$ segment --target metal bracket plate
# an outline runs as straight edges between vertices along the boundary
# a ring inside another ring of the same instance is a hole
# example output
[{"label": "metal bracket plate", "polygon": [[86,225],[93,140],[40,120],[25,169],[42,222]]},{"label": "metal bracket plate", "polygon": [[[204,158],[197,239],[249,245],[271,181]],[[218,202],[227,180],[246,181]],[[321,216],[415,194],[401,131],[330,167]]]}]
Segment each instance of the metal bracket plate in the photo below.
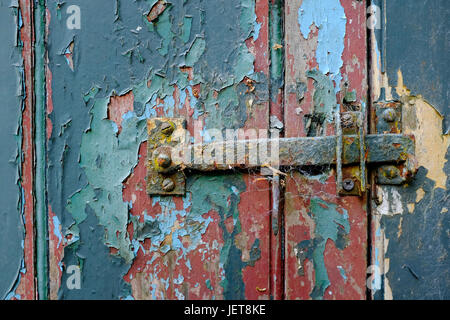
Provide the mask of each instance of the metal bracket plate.
[{"label": "metal bracket plate", "polygon": [[391,101],[387,102],[376,102],[374,105],[375,109],[376,133],[385,134],[390,133],[394,134],[398,134],[402,132],[402,103],[398,101]]},{"label": "metal bracket plate", "polygon": [[[402,134],[402,110],[403,104],[399,101],[379,101],[374,103],[375,117],[375,128],[377,134]],[[400,185],[411,180],[417,170],[416,166],[416,162],[414,158],[411,154],[408,154],[404,162],[397,164],[388,164],[378,167],[376,171],[376,182],[380,185]]]},{"label": "metal bracket plate", "polygon": [[185,177],[184,172],[180,170],[181,164],[172,162],[172,152],[176,146],[185,144],[185,120],[181,118],[153,118],[148,120],[147,125],[148,134],[147,149],[147,193],[151,195],[185,195]]}]

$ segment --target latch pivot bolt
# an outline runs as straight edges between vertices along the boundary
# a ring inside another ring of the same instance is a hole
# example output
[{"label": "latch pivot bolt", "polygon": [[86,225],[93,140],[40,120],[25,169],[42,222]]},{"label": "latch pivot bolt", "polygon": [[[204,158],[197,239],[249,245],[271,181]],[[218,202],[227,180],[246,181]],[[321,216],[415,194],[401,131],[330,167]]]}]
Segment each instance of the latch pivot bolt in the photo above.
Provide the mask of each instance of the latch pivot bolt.
[{"label": "latch pivot bolt", "polygon": [[394,122],[396,118],[396,111],[391,108],[387,108],[383,113],[383,119],[387,122]]},{"label": "latch pivot bolt", "polygon": [[399,169],[397,167],[393,166],[386,166],[384,169],[384,175],[389,179],[393,179],[399,176]]},{"label": "latch pivot bolt", "polygon": [[159,152],[156,159],[159,166],[163,168],[168,168],[171,164],[171,158],[170,154],[163,152]]}]

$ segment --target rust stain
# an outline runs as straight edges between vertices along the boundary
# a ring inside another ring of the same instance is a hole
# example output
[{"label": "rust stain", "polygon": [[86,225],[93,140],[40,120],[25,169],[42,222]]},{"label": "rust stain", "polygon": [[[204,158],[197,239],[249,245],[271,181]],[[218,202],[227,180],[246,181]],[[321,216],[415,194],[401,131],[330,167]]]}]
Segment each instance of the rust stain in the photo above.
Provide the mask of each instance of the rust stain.
[{"label": "rust stain", "polygon": [[152,7],[148,15],[147,14],[147,19],[149,22],[153,22],[156,19],[163,13],[166,8],[167,4],[166,1],[160,0]]},{"label": "rust stain", "polygon": [[119,96],[112,96],[108,105],[108,118],[116,123],[118,129],[118,133],[120,133],[122,128],[121,126],[122,120],[123,115],[130,111],[133,111],[134,96],[132,90],[127,93]]}]

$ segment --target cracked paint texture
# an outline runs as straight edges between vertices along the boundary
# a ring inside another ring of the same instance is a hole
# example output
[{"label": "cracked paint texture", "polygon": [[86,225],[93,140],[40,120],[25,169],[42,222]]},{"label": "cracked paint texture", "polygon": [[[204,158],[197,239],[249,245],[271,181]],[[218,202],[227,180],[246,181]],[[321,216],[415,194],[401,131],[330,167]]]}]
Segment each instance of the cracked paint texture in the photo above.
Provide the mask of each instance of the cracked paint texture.
[{"label": "cracked paint texture", "polygon": [[2,274],[0,281],[0,299],[14,299],[29,298],[29,296],[22,296],[18,288],[27,271],[25,263],[25,190],[26,184],[23,177],[23,162],[28,151],[23,149],[23,112],[25,108],[26,91],[25,86],[25,65],[22,55],[24,44],[22,40],[23,24],[22,14],[18,1],[0,1],[0,23],[2,30],[0,38],[4,47],[1,53],[2,69],[0,77],[1,84],[0,95],[4,107],[1,119],[0,134],[1,139],[0,172],[3,193],[0,199],[0,227],[2,231],[0,237],[0,270]]},{"label": "cracked paint texture", "polygon": [[327,288],[331,284],[329,280],[325,264],[324,255],[325,247],[328,240],[333,241],[338,249],[343,250],[347,244],[344,236],[349,234],[350,230],[350,225],[348,221],[348,214],[344,208],[344,213],[338,213],[336,204],[331,204],[319,199],[311,199],[309,215],[313,218],[315,224],[314,237],[310,240],[304,240],[297,245],[297,252],[303,255],[302,260],[307,258],[313,261],[315,274],[315,282],[314,287],[310,295],[314,299],[322,299]]},{"label": "cracked paint texture", "polygon": [[318,27],[318,45],[315,53],[319,70],[324,74],[329,74],[330,78],[335,81],[336,91],[338,91],[342,77],[340,71],[343,64],[342,54],[344,50],[344,41],[346,30],[346,17],[344,9],[339,0],[322,0],[318,1],[312,0],[304,0],[298,10],[298,23],[303,37],[307,39],[312,25]]},{"label": "cracked paint texture", "polygon": [[[65,29],[65,2],[55,6],[49,4],[47,12],[49,61],[48,74],[52,76],[49,119],[52,128],[48,143],[49,153],[48,175],[49,203],[55,215],[51,220],[54,239],[58,244],[51,262],[60,266],[61,274],[55,273],[50,281],[58,298],[156,299],[211,298],[241,298],[258,295],[253,282],[257,280],[260,287],[267,287],[267,279],[245,271],[251,268],[268,268],[266,255],[262,261],[262,249],[268,250],[262,231],[268,225],[263,214],[261,226],[250,229],[249,218],[241,217],[242,195],[256,183],[239,174],[210,177],[195,176],[188,179],[186,196],[180,199],[165,197],[150,198],[145,192],[146,122],[148,118],[158,116],[186,116],[189,130],[193,130],[194,121],[202,121],[204,128],[241,128],[253,111],[263,114],[267,99],[267,73],[254,71],[255,58],[246,43],[251,46],[255,40],[256,3],[252,0],[212,3],[205,1],[180,1],[141,1],[125,4],[120,0],[113,8],[106,3],[77,1],[82,13],[81,30]],[[70,265],[79,265],[82,277],[81,290],[67,290],[66,283],[69,276],[65,270]],[[255,82],[256,90],[249,95],[261,110],[247,110],[246,85],[241,83],[246,77]],[[263,205],[251,210],[263,212],[268,204],[267,185],[260,193]],[[268,122],[263,116],[257,126],[266,127]],[[103,12],[101,22],[95,12]],[[103,277],[94,280],[100,271]]]}]

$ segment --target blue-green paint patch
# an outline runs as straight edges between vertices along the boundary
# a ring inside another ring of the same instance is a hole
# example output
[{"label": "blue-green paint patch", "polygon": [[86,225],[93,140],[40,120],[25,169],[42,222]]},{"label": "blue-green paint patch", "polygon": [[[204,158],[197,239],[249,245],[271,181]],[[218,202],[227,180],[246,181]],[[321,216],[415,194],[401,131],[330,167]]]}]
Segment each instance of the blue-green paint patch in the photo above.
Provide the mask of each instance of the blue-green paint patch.
[{"label": "blue-green paint patch", "polygon": [[344,41],[346,29],[346,16],[343,8],[339,0],[304,0],[301,5],[298,11],[298,21],[302,35],[306,40],[310,32],[310,26],[315,25],[319,29],[318,34],[318,43],[316,53],[316,59],[319,66],[319,70],[324,74],[329,74],[331,80],[335,81],[335,93],[340,90],[340,84],[342,77],[340,70],[343,64],[342,55],[344,48]]},{"label": "blue-green paint patch", "polygon": [[211,284],[211,280],[209,279],[208,278],[205,282],[206,287],[210,290],[211,290],[212,292],[213,288]]},{"label": "blue-green paint patch", "polygon": [[342,278],[344,279],[344,282],[348,281],[347,280],[347,276],[345,270],[342,266],[337,266],[338,269]]},{"label": "blue-green paint patch", "polygon": [[297,245],[298,252],[303,252],[303,258],[301,264],[305,258],[312,260],[315,273],[315,278],[314,287],[310,295],[312,299],[322,299],[326,289],[330,284],[324,258],[325,247],[328,240],[333,241],[338,249],[343,250],[347,245],[347,240],[346,236],[350,231],[350,225],[348,219],[348,215],[346,209],[341,209],[344,213],[340,213],[336,204],[326,202],[318,198],[312,198],[310,204],[308,213],[315,222],[314,237],[309,240],[304,240]]},{"label": "blue-green paint patch", "polygon": [[0,175],[2,183],[2,195],[0,199],[0,255],[0,268],[1,272],[0,283],[0,299],[22,298],[15,292],[26,270],[24,266],[24,253],[23,242],[25,238],[25,225],[24,221],[25,205],[25,191],[23,185],[23,177],[22,164],[24,160],[22,114],[25,108],[25,100],[26,96],[24,64],[22,56],[23,44],[21,40],[21,35],[23,24],[22,16],[18,1],[1,1],[0,6],[0,39],[2,46],[0,53],[0,60],[1,66],[0,81],[1,85],[0,96],[2,103],[2,115],[0,121]]},{"label": "blue-green paint patch", "polygon": [[[95,239],[104,247],[117,249],[117,258],[128,268],[139,250],[143,250],[142,241],[150,237],[152,245],[145,253],[153,256],[150,261],[159,253],[178,252],[176,264],[184,262],[191,269],[187,254],[196,248],[213,219],[206,214],[212,206],[202,211],[195,211],[195,201],[205,201],[203,192],[191,191],[210,189],[210,178],[188,178],[188,191],[183,199],[183,208],[176,208],[172,198],[153,198],[154,205],[159,204],[164,213],[152,218],[147,216],[143,223],[139,223],[129,215],[130,205],[122,199],[123,183],[132,172],[139,160],[138,153],[140,145],[146,138],[146,120],[161,110],[165,116],[177,115],[173,96],[175,85],[180,89],[180,109],[184,106],[186,98],[190,99],[190,105],[194,110],[194,118],[211,111],[206,118],[206,128],[229,127],[243,127],[247,118],[246,102],[239,94],[248,88],[241,81],[247,76],[255,80],[259,98],[267,89],[266,78],[254,73],[253,58],[244,41],[257,31],[254,0],[235,0],[214,2],[195,0],[188,1],[176,0],[171,2],[160,16],[151,23],[144,17],[156,1],[133,1],[119,7],[100,2],[84,2],[80,4],[83,15],[82,25],[91,26],[95,32],[80,32],[76,30],[66,30],[63,19],[50,20],[50,30],[65,30],[49,33],[49,66],[54,78],[52,83],[54,110],[50,117],[55,129],[70,120],[72,124],[59,134],[54,130],[49,141],[48,168],[49,202],[60,220],[63,235],[73,234],[64,252],[64,265],[79,260],[80,250],[84,249],[85,271],[91,276],[94,271],[88,262],[94,255],[82,245],[94,239],[90,237],[86,222],[95,223],[92,227],[104,235]],[[246,262],[234,263],[228,261],[240,261],[240,253],[229,236],[226,242],[233,258],[229,260],[224,250],[222,264],[231,287],[237,282],[238,293],[233,295],[231,289],[227,289],[227,297],[243,296],[242,276],[232,270],[242,269]],[[134,95],[133,110],[123,115],[120,133],[115,122],[108,119],[107,107],[110,96],[130,92]],[[75,47],[73,54],[79,57],[76,72],[59,66],[65,64],[60,43],[68,44],[74,37],[85,45]],[[236,202],[245,185],[241,180],[241,188],[230,181],[223,194],[231,194]],[[107,255],[96,256],[116,278],[123,276],[122,269],[110,268]],[[194,80],[189,80],[187,72],[181,72],[180,67],[186,66],[186,61],[194,69]],[[107,294],[117,297],[117,288],[104,285]],[[132,240],[127,232],[127,226],[131,221],[136,231]],[[228,202],[220,202],[223,209],[237,213],[237,204],[227,209]],[[194,97],[192,86],[202,83],[199,96]],[[188,235],[192,238],[188,248],[180,239]],[[150,281],[159,280],[158,270],[153,271]],[[258,259],[258,248],[255,242],[252,259]],[[151,287],[151,295],[161,297],[156,287]],[[48,7],[52,15],[57,15],[55,7]],[[218,92],[217,99],[208,94],[214,90]],[[163,244],[164,236],[171,236],[171,241]],[[97,13],[102,12],[104,17],[100,24]],[[70,296],[65,289],[61,287],[62,296]],[[180,222],[180,227],[174,230],[175,221]],[[214,115],[217,105],[221,116]],[[95,44],[97,50],[92,50],[90,44]],[[165,102],[157,104],[158,98]],[[63,108],[69,104],[74,108]],[[237,216],[233,219],[239,225]],[[67,79],[72,82],[67,87]]]}]

